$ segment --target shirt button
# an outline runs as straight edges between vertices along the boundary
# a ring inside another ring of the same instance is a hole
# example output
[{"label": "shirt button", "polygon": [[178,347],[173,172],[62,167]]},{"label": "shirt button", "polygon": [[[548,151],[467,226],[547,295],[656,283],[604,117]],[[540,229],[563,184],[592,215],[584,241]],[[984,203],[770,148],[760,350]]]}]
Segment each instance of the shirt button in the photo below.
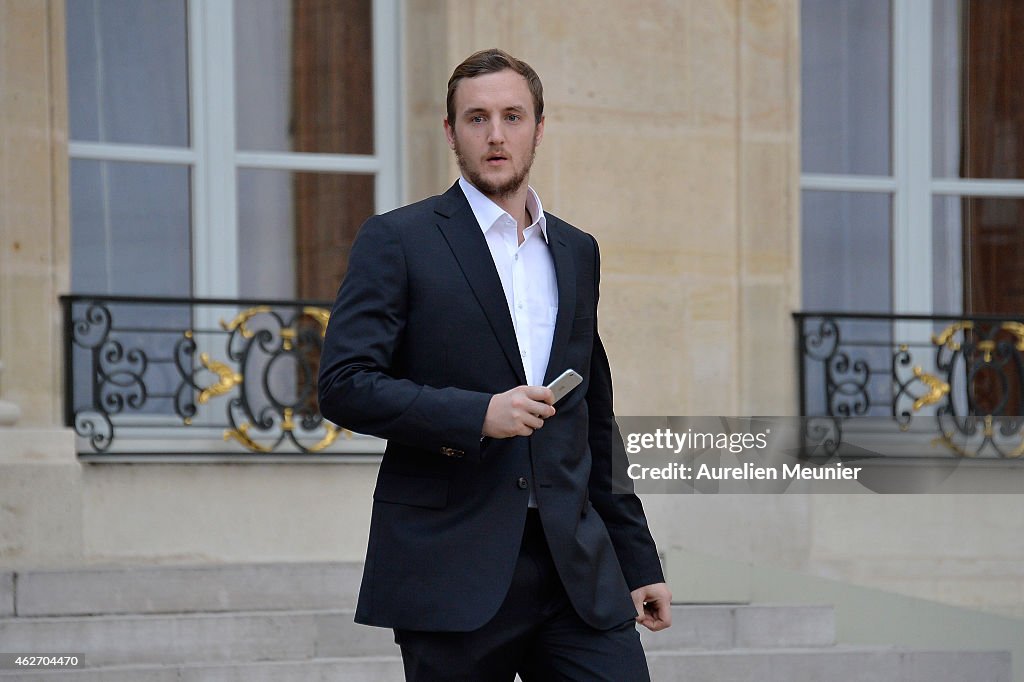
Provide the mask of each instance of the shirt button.
[{"label": "shirt button", "polygon": [[528,480],[524,477],[519,477],[516,482],[517,488],[524,490],[528,488]]},{"label": "shirt button", "polygon": [[519,255],[517,254],[514,255],[514,260],[518,261]]}]

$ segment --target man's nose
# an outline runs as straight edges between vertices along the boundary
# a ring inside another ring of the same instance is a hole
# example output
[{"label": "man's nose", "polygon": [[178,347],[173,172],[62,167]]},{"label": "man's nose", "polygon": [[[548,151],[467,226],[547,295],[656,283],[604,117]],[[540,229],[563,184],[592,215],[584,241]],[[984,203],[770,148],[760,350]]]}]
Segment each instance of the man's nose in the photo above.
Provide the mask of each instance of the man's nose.
[{"label": "man's nose", "polygon": [[504,134],[501,119],[494,119],[489,123],[488,130],[487,141],[491,144],[498,144],[504,141]]}]

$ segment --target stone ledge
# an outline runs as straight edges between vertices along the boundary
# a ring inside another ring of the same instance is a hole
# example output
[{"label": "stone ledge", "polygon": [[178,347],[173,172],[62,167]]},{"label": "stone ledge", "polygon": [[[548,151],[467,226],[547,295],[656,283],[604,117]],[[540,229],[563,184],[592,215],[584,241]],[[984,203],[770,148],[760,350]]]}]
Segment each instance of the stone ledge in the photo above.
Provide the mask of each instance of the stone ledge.
[{"label": "stone ledge", "polygon": [[0,427],[0,465],[7,462],[51,464],[57,463],[68,464],[78,464],[75,442],[75,435],[72,429],[60,427],[15,427]]},{"label": "stone ledge", "polygon": [[17,613],[22,616],[57,616],[99,614],[140,614],[319,608],[355,608],[362,567],[362,563],[299,563],[189,566],[80,567],[68,569],[21,571],[18,577]]},{"label": "stone ledge", "polygon": [[73,433],[64,429],[0,429],[0,571],[76,564],[82,561],[82,467],[75,455]]}]

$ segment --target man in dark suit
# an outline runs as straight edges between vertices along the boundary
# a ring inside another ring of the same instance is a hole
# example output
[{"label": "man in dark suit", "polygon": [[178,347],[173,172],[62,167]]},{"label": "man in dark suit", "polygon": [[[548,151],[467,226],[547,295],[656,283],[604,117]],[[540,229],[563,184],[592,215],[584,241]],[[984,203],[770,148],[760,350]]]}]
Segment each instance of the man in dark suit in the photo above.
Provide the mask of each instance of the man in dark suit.
[{"label": "man in dark suit", "polygon": [[[368,550],[355,621],[394,629],[409,680],[510,682],[517,671],[524,680],[572,680],[630,682],[649,679],[635,624],[658,630],[670,626],[670,596],[641,505],[636,495],[612,493],[613,469],[623,466],[622,441],[613,419],[610,369],[596,326],[600,256],[594,238],[544,211],[528,183],[529,170],[544,130],[542,87],[529,65],[497,49],[474,53],[455,70],[449,83],[446,135],[463,175],[446,193],[367,220],[357,236],[327,330],[319,379],[320,408],[332,422],[389,440],[375,487]],[[571,367],[584,381],[556,405],[547,384]]]}]

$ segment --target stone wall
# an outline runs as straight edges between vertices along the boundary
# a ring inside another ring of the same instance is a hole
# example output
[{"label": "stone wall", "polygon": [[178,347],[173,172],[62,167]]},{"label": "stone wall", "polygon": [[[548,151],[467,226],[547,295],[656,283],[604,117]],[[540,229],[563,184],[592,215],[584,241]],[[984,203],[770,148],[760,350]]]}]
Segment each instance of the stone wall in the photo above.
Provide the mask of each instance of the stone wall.
[{"label": "stone wall", "polygon": [[446,82],[453,66],[476,49],[499,46],[531,63],[545,83],[546,130],[531,179],[548,209],[598,237],[603,261],[601,328],[616,378],[617,408],[623,414],[793,414],[796,410],[792,325],[788,316],[798,303],[798,79],[797,2],[787,0],[740,2],[722,0],[618,2],[409,1],[407,13],[408,34],[409,200],[442,191],[458,173],[441,133]]},{"label": "stone wall", "polygon": [[63,2],[4,0],[0,4],[0,208],[0,360],[6,366],[0,378],[0,397],[20,406],[22,425],[50,427],[61,423],[62,355],[58,295],[69,289],[68,167]]},{"label": "stone wall", "polygon": [[60,312],[57,297],[69,287],[68,171],[63,2],[0,0],[0,361],[5,366],[0,378],[0,400],[14,405],[21,414],[15,425],[0,425],[0,565],[11,566],[75,563],[82,558],[81,466],[75,456],[72,434],[61,427],[62,361]]}]

